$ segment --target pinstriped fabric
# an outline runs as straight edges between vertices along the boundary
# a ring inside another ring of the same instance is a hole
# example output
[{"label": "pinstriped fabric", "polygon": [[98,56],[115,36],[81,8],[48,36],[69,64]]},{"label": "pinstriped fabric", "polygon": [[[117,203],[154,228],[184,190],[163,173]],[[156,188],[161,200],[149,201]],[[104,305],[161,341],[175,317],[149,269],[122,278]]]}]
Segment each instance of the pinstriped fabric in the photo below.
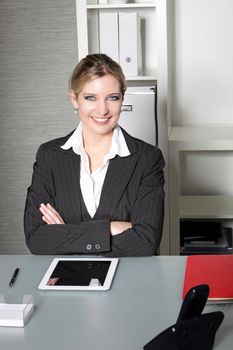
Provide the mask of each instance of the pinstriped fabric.
[{"label": "pinstriped fabric", "polygon": [[[164,195],[163,188],[164,181],[163,172],[164,162],[160,149],[133,138],[123,131],[131,155],[123,158],[118,156],[111,160],[108,169],[102,191],[99,206],[92,220],[88,214],[81,196],[79,181],[79,169],[80,159],[72,150],[64,151],[59,146],[65,142],[65,138],[55,140],[41,146],[37,155],[32,183],[28,193],[25,211],[25,232],[27,245],[33,253],[42,254],[64,254],[87,253],[115,256],[135,256],[155,254],[159,246],[162,231]],[[42,222],[38,208],[41,202],[49,202],[59,211],[67,225],[47,225]],[[110,221],[131,221],[134,227],[116,236],[110,237]]]}]

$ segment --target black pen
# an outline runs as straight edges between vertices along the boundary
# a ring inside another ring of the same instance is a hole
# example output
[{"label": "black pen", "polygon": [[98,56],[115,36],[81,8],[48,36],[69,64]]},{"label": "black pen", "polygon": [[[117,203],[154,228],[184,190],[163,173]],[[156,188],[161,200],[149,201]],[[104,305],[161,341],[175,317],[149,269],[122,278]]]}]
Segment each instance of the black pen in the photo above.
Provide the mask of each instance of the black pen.
[{"label": "black pen", "polygon": [[18,274],[19,270],[19,268],[16,268],[14,271],[14,272],[10,281],[9,285],[11,288],[14,284]]}]

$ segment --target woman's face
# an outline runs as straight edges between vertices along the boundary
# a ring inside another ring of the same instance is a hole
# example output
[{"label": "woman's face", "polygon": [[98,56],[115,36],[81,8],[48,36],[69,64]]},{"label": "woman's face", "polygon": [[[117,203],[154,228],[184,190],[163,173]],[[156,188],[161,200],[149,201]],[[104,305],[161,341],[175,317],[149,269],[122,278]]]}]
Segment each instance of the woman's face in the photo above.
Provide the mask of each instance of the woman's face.
[{"label": "woman's face", "polygon": [[91,134],[105,135],[112,132],[119,119],[123,98],[120,89],[120,85],[117,79],[113,75],[109,74],[96,79],[85,84],[77,97],[71,95],[71,98],[74,108],[78,108],[80,117],[83,123],[83,131],[87,132]]}]

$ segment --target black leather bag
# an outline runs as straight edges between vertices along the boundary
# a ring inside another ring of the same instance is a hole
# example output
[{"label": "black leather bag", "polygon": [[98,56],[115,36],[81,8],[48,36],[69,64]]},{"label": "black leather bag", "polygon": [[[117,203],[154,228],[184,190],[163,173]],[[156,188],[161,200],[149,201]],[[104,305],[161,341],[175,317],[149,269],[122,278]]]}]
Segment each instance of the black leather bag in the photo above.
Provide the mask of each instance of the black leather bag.
[{"label": "black leather bag", "polygon": [[186,295],[181,307],[177,322],[159,334],[143,347],[144,350],[209,350],[213,349],[216,333],[224,318],[223,312],[219,311],[203,314],[202,313],[208,298],[209,292],[209,285],[200,285],[192,288],[189,291]]}]

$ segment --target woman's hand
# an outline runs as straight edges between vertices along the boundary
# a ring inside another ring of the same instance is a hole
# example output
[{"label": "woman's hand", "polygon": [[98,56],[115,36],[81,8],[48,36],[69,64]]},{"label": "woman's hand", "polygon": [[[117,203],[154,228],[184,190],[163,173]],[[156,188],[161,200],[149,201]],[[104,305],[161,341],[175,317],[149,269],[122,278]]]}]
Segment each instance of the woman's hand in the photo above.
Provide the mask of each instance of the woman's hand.
[{"label": "woman's hand", "polygon": [[113,221],[110,223],[110,227],[111,235],[114,236],[120,234],[124,231],[128,229],[132,228],[132,224],[131,222],[121,221]]},{"label": "woman's hand", "polygon": [[60,215],[50,204],[46,204],[42,203],[39,209],[43,216],[42,215],[42,220],[48,224],[65,224],[65,223]]}]

